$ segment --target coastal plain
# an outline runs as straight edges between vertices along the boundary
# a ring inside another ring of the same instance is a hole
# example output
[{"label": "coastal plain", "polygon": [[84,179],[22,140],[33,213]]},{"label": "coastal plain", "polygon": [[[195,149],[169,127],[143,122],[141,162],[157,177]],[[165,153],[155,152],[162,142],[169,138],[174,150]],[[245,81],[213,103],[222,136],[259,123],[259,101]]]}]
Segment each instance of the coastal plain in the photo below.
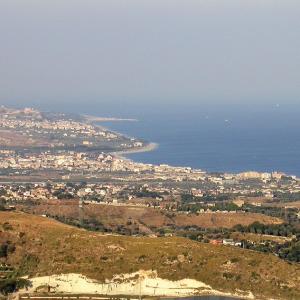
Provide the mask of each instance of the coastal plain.
[{"label": "coastal plain", "polygon": [[13,109],[0,107],[0,297],[9,295],[15,292],[35,294],[45,290],[56,295],[63,293],[89,293],[113,295],[132,294],[163,296],[222,295],[253,299],[299,299],[300,225],[299,220],[300,178],[277,171],[263,173],[251,171],[236,174],[230,173],[209,172],[191,167],[177,167],[165,164],[156,165],[138,162],[122,157],[129,153],[152,150],[156,145],[138,138],[129,137],[94,124],[95,119],[58,113],[45,113],[32,109]]}]

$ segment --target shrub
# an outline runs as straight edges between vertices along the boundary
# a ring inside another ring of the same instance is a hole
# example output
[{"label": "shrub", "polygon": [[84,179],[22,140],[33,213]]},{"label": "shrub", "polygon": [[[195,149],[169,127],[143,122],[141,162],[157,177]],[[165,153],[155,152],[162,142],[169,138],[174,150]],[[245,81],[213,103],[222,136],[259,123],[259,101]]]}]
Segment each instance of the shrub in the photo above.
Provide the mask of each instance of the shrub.
[{"label": "shrub", "polygon": [[4,294],[2,295],[7,295],[16,291],[22,288],[29,287],[31,284],[29,280],[16,278],[9,278],[11,279],[6,279],[0,280],[0,293]]}]

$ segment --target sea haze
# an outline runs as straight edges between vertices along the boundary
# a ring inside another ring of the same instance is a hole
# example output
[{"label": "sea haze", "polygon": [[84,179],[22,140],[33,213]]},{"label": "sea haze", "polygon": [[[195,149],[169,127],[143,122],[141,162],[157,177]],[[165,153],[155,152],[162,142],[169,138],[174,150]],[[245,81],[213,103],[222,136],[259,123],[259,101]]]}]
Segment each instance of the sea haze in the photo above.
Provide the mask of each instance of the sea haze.
[{"label": "sea haze", "polygon": [[[292,105],[286,106],[276,103],[258,107],[245,106],[243,107],[227,106],[216,108],[203,108],[199,107],[187,108],[161,108],[127,114],[123,117],[137,117],[139,122],[113,122],[101,123],[105,126],[128,135],[143,138],[149,141],[158,143],[159,147],[154,151],[127,155],[131,159],[142,162],[156,164],[167,164],[179,166],[189,166],[209,171],[234,172],[239,172],[247,170],[268,171],[282,171],[292,175],[300,175],[300,123],[298,119],[299,108]],[[101,109],[94,108],[93,113],[101,116]]]}]

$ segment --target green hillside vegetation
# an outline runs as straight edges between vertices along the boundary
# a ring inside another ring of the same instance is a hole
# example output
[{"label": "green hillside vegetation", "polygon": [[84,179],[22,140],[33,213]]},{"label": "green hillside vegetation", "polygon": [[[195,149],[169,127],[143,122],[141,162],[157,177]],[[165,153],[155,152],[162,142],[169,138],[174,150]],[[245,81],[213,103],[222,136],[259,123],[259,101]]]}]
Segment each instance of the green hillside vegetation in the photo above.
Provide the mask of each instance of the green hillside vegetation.
[{"label": "green hillside vegetation", "polygon": [[165,238],[133,237],[113,235],[103,235],[66,225],[50,219],[23,213],[11,212],[0,212],[0,245],[6,245],[1,250],[3,254],[0,258],[0,262],[15,269],[16,276],[30,275],[30,277],[66,273],[80,273],[89,277],[103,282],[106,279],[110,279],[117,274],[134,272],[140,270],[157,270],[159,276],[166,279],[175,280],[190,278],[201,281],[221,291],[230,292],[237,290],[250,291],[261,298],[300,299],[300,265],[295,263],[288,263],[270,254],[270,255],[228,246],[218,246],[196,242],[184,238],[176,237]]}]

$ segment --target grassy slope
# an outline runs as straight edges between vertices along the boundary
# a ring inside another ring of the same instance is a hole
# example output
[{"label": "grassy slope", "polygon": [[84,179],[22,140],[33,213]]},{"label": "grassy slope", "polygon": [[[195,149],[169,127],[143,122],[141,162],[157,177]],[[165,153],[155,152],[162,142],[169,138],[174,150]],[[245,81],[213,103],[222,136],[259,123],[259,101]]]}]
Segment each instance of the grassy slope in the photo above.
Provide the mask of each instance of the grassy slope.
[{"label": "grassy slope", "polygon": [[287,242],[288,241],[292,240],[292,238],[286,237],[276,236],[260,234],[247,233],[233,232],[230,237],[236,240],[247,240],[255,242],[272,241],[277,242],[275,243],[283,244]]},{"label": "grassy slope", "polygon": [[[160,277],[175,280],[186,278],[193,278],[204,282],[217,289],[229,292],[238,289],[246,291],[250,290],[256,295],[289,299],[300,299],[300,265],[290,264],[272,255],[267,255],[237,248],[198,243],[182,238],[143,238],[112,236],[105,236],[68,226],[49,219],[22,213],[8,212],[0,212],[0,242],[9,239],[17,244],[16,252],[9,256],[9,262],[15,266],[19,266],[24,274],[35,276],[74,272],[83,274],[89,277],[100,280],[111,277],[115,274],[133,272],[142,269],[147,270],[156,269]],[[3,222],[8,222],[13,226],[12,230],[3,230]]]},{"label": "grassy slope", "polygon": [[[282,223],[282,220],[264,215],[260,214],[246,213],[211,213],[196,215],[175,214],[171,217],[164,212],[153,208],[137,207],[126,207],[106,205],[86,205],[84,208],[84,218],[94,218],[108,226],[115,224],[125,225],[130,217],[138,223],[141,223],[148,227],[154,227],[159,228],[171,224],[179,226],[187,226],[196,225],[200,227],[212,228],[223,227],[230,228],[237,224],[248,225],[256,221],[266,224]],[[78,218],[78,202],[74,201],[57,201],[52,203],[50,202],[47,204],[45,203],[32,207],[26,209],[37,214],[48,214],[52,216],[56,215],[69,217]]]}]

